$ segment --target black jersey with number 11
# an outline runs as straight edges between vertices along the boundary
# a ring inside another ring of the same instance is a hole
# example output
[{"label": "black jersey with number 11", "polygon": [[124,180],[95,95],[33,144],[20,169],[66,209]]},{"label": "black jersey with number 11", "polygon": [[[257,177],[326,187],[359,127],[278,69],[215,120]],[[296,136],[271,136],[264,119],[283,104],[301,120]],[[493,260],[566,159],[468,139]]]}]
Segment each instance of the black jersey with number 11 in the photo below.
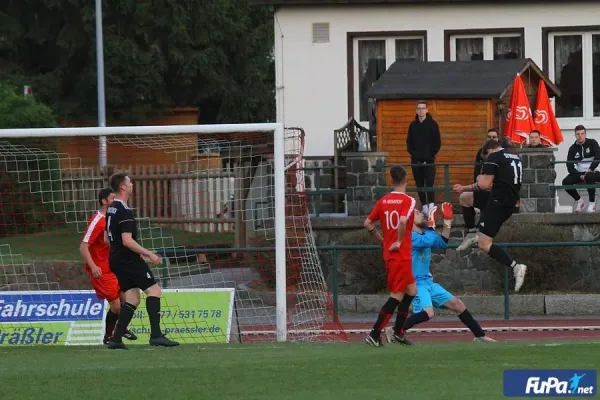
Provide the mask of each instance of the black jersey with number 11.
[{"label": "black jersey with number 11", "polygon": [[518,155],[509,153],[504,150],[501,150],[496,152],[489,154],[483,166],[483,175],[494,175],[493,185],[491,191],[491,197],[494,202],[507,207],[515,207],[520,199],[523,171],[521,159]]},{"label": "black jersey with number 11", "polygon": [[107,210],[106,230],[109,238],[111,258],[117,260],[121,263],[128,263],[140,258],[140,256],[125,246],[122,240],[122,232],[131,232],[133,240],[137,240],[137,227],[133,212],[125,203],[118,199],[115,199]]}]

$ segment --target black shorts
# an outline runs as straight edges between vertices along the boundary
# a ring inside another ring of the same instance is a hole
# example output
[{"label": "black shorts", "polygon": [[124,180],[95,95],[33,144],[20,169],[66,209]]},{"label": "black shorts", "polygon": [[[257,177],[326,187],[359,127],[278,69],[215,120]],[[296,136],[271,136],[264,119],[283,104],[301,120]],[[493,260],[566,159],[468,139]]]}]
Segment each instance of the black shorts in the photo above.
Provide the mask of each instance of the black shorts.
[{"label": "black shorts", "polygon": [[483,212],[490,198],[491,192],[489,191],[482,191],[478,192],[474,192],[473,195],[473,206]]},{"label": "black shorts", "polygon": [[132,289],[138,288],[144,291],[157,283],[152,272],[146,263],[142,258],[132,260],[122,261],[115,257],[111,257],[109,262],[111,270],[116,276],[122,293]]},{"label": "black shorts", "polygon": [[489,237],[494,238],[498,233],[503,225],[512,215],[516,211],[516,207],[507,207],[499,204],[493,201],[489,201],[482,212],[485,218],[479,221],[479,232]]}]

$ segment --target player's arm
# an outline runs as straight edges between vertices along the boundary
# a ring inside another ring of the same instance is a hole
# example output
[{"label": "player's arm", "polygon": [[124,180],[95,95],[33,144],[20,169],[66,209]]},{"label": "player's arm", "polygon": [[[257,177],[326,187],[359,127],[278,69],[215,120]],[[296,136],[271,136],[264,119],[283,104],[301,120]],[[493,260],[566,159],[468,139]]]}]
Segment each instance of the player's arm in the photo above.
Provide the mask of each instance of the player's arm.
[{"label": "player's arm", "polygon": [[83,260],[89,267],[94,277],[98,278],[102,276],[102,272],[100,268],[96,265],[93,259],[89,250],[90,244],[82,241],[79,250]]},{"label": "player's arm", "polygon": [[120,226],[121,236],[122,242],[125,247],[134,252],[144,257],[148,257],[153,263],[158,264],[160,261],[160,257],[154,253],[139,244],[133,239],[132,234],[135,227],[134,219],[131,210],[127,210],[128,212],[121,221],[118,222]]},{"label": "player's arm", "polygon": [[110,244],[110,240],[108,234],[108,232],[106,231],[104,231],[104,241],[106,244]]},{"label": "player's arm", "polygon": [[80,244],[79,251],[82,258],[85,263],[89,266],[93,276],[97,278],[101,277],[102,273],[101,268],[98,267],[94,261],[89,250],[91,243],[95,243],[100,237],[104,231],[102,225],[99,221],[95,220],[87,228],[82,240]]},{"label": "player's arm", "polygon": [[400,249],[406,230],[409,218],[414,214],[416,202],[414,198],[410,198],[410,203],[404,202],[400,214],[396,241],[392,243],[392,244],[388,250],[391,251],[397,251]]},{"label": "player's arm", "polygon": [[465,192],[475,192],[487,190],[491,189],[498,168],[498,164],[488,161],[484,163],[483,168],[482,174],[478,177],[476,182],[470,185],[463,186],[458,184],[454,186],[453,190],[460,193]]},{"label": "player's arm", "polygon": [[363,225],[368,232],[376,239],[378,243],[383,243],[383,238],[377,229],[374,221],[378,219],[379,215],[379,201],[371,213],[366,219]]}]

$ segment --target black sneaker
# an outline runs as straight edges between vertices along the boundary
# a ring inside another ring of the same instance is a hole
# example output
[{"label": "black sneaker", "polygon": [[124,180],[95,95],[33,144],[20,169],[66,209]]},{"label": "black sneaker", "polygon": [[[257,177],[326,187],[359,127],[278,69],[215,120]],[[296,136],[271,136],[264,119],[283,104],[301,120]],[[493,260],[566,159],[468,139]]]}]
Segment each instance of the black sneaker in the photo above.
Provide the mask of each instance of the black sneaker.
[{"label": "black sneaker", "polygon": [[127,350],[127,348],[122,341],[116,341],[112,339],[107,342],[107,347],[112,350]]},{"label": "black sneaker", "polygon": [[149,343],[152,346],[173,347],[180,345],[178,344],[180,343],[171,340],[163,336],[162,336],[154,338],[150,338]]},{"label": "black sneaker", "polygon": [[403,332],[402,334],[395,332],[393,328],[389,327],[385,329],[386,340],[387,338],[388,343],[396,343],[406,345],[414,345],[414,343],[406,338],[405,334]]},{"label": "black sneaker", "polygon": [[112,337],[112,336],[105,335],[103,339],[103,344],[106,345],[111,341]]},{"label": "black sneaker", "polygon": [[133,341],[138,339],[138,337],[132,332],[130,330],[126,329],[124,335],[122,336],[128,340]]},{"label": "black sneaker", "polygon": [[370,334],[365,338],[365,342],[370,346],[375,347],[383,347],[383,345],[381,337],[377,338],[373,338]]}]

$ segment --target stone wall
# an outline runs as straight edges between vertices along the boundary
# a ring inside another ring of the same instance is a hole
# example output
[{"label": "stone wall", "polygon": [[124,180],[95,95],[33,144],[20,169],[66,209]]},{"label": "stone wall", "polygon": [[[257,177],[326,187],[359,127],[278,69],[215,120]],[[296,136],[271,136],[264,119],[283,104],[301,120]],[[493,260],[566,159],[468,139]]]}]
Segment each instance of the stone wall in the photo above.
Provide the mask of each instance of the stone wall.
[{"label": "stone wall", "polygon": [[[387,153],[371,152],[343,153],[346,158],[347,184],[347,202],[348,216],[361,216],[368,215],[376,201],[382,194],[381,189],[385,189],[388,170],[384,168],[386,161]],[[555,180],[556,173],[554,169],[554,152],[558,149],[552,148],[524,148],[517,150],[521,156],[523,168],[522,175],[521,205],[520,209],[522,213],[553,212],[555,208],[555,193],[551,186]]]},{"label": "stone wall", "polygon": [[558,149],[554,148],[524,148],[518,150],[522,158],[523,172],[523,182],[521,192],[521,205],[520,210],[522,213],[549,212],[554,212],[555,208],[555,192],[551,189],[551,185],[555,183],[556,173],[553,164],[555,160],[554,153]]},{"label": "stone wall", "polygon": [[[335,188],[335,171],[333,167],[333,157],[305,157],[305,169],[304,173],[306,190],[326,190]],[[309,196],[308,201],[309,213],[315,215],[337,213],[345,213],[344,195],[339,195],[325,194],[318,196]]]},{"label": "stone wall", "polygon": [[343,153],[342,155],[346,160],[347,207],[349,216],[357,216],[368,215],[371,211],[375,203],[381,195],[376,191],[377,187],[384,187],[386,184],[386,171],[384,167],[387,153],[371,152],[357,152],[355,153]]},{"label": "stone wall", "polygon": [[[494,261],[486,254],[477,249],[468,250],[460,253],[453,249],[448,249],[434,254],[431,267],[437,281],[455,293],[501,293],[503,286],[502,267]],[[573,256],[568,266],[564,267],[567,275],[556,282],[556,286],[548,290],[564,292],[600,293],[600,248],[588,246],[572,248],[569,250]],[[540,213],[538,214],[516,214],[510,220],[514,227],[524,223],[533,227],[551,225],[559,229],[566,230],[567,241],[600,241],[600,214],[568,214]],[[318,246],[338,244],[342,244],[344,233],[363,230],[363,217],[349,217],[344,219],[312,218],[313,233]],[[351,294],[361,293],[360,282],[355,282],[352,272],[346,269],[344,265],[339,265],[337,281],[342,294],[348,288]],[[333,270],[332,252],[322,251],[320,257],[328,284],[331,285]],[[464,236],[462,216],[456,216],[451,237],[450,245],[457,246]],[[538,265],[526,279],[535,279],[536,274],[543,274],[545,269],[540,270]],[[533,236],[530,241],[540,241]],[[548,264],[548,271],[555,266]],[[511,276],[510,285],[514,284]],[[369,243],[368,239],[361,244]],[[517,253],[516,248],[511,253]],[[364,231],[365,239],[368,234]],[[517,251],[523,252],[524,248]]]}]

